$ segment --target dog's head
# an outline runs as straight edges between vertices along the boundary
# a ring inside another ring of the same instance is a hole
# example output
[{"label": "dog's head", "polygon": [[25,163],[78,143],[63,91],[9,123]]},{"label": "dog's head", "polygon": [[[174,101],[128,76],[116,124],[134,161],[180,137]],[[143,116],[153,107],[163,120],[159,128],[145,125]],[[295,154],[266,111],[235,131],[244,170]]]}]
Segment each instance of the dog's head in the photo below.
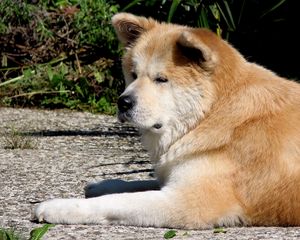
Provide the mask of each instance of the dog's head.
[{"label": "dog's head", "polygon": [[192,127],[200,121],[211,107],[216,97],[218,87],[214,81],[214,77],[217,67],[220,62],[220,58],[216,49],[222,47],[221,41],[218,36],[208,30],[192,28],[172,24],[160,23],[154,20],[125,13],[119,13],[113,17],[112,23],[120,40],[126,47],[126,52],[123,58],[123,70],[125,77],[127,87],[120,97],[118,103],[119,112],[118,116],[121,121],[128,121],[136,124],[139,128],[157,133],[162,133],[166,130],[172,128],[176,128],[176,131],[184,131]]}]

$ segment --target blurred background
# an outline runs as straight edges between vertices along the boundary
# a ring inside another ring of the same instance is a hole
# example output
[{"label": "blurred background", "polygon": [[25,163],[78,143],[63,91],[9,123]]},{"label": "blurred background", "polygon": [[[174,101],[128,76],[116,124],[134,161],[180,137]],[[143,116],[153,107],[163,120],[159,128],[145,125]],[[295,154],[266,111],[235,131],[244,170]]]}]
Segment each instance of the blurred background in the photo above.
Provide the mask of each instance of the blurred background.
[{"label": "blurred background", "polygon": [[152,17],[158,20],[198,27],[209,28],[234,46],[250,61],[255,62],[272,70],[281,76],[290,78],[296,81],[300,79],[300,62],[299,11],[297,0],[172,0],[150,0],[146,1],[138,0],[107,1],[101,0],[0,0],[0,106],[45,108],[50,109],[64,108],[111,114],[115,114],[117,97],[124,90],[124,84],[120,61],[122,54],[122,50],[110,23],[111,17],[118,12],[127,12],[148,17]]}]

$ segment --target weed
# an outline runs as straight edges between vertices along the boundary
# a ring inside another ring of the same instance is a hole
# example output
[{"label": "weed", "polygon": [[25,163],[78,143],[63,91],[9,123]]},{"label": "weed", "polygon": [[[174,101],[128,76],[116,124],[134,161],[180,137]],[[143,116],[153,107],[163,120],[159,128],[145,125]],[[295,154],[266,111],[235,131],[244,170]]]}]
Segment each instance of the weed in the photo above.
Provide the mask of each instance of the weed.
[{"label": "weed", "polygon": [[[41,227],[35,228],[30,232],[30,236],[29,240],[41,240],[42,238],[49,229],[50,228],[56,226],[53,224],[45,224]],[[21,234],[16,233],[14,229],[6,229],[0,228],[0,240],[19,240],[26,239],[20,235]]]},{"label": "weed", "polygon": [[30,233],[30,239],[28,240],[40,240],[43,236],[49,229],[50,228],[56,226],[53,224],[45,224],[41,227],[33,229]]},{"label": "weed", "polygon": [[4,138],[4,148],[7,149],[33,149],[37,147],[37,141],[35,141],[32,137],[24,135],[17,130],[13,127],[12,126],[10,132],[5,135]]},{"label": "weed", "polygon": [[4,229],[0,228],[0,240],[21,240],[21,236],[18,234],[12,229]]},{"label": "weed", "polygon": [[53,66],[49,65],[37,65],[34,70],[30,69],[23,70],[23,75],[0,84],[0,105],[10,106],[13,105],[37,105],[47,108],[67,108],[79,110],[85,110],[93,112],[101,112],[109,114],[115,114],[117,105],[113,104],[118,96],[118,92],[115,88],[116,82],[111,75],[109,68],[113,65],[113,60],[102,58],[89,65],[80,66],[80,71],[75,67],[70,64],[62,62]]},{"label": "weed", "polygon": [[213,233],[226,233],[227,231],[225,228],[221,227],[217,227],[216,229],[215,227]]},{"label": "weed", "polygon": [[175,237],[177,232],[174,230],[170,230],[166,232],[165,231],[164,238],[165,239],[170,239],[174,237]]},{"label": "weed", "polygon": [[[96,1],[92,0],[59,0],[42,0],[32,4],[17,0],[5,0],[0,2],[0,32],[0,56],[1,60],[0,73],[0,106],[38,106],[48,108],[66,108],[114,114],[116,110],[115,104],[117,97],[122,90],[123,85],[120,81],[121,69],[118,64],[119,58],[118,42],[110,23],[112,15],[118,11],[118,5],[109,3],[103,0]],[[14,16],[24,13],[19,19],[14,19]]]}]

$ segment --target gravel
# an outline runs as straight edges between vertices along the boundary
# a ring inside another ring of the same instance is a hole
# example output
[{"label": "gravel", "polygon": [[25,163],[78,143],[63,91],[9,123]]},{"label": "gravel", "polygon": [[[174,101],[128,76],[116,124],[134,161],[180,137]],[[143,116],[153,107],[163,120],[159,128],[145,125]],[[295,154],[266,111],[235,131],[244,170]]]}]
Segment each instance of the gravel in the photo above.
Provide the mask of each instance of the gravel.
[{"label": "gravel", "polygon": [[[126,180],[147,179],[152,179],[153,170],[146,153],[141,146],[138,132],[130,125],[119,124],[115,117],[95,114],[62,110],[58,111],[51,111],[31,109],[0,108],[0,227],[14,229],[27,239],[31,230],[42,225],[30,221],[32,210],[37,202],[56,197],[63,198],[84,198],[83,188],[87,183],[107,179],[122,179]],[[43,239],[130,239],[163,239],[164,233],[169,229],[157,228],[145,228],[130,226],[104,225],[56,225],[47,232]],[[300,239],[300,228],[256,227],[254,228],[228,228],[225,233],[216,233],[212,230],[194,231],[176,230],[177,234],[173,239]],[[22,148],[11,149],[12,145],[11,140],[15,138],[10,132],[22,133],[22,138],[16,141],[28,141],[31,148],[20,149]]]}]

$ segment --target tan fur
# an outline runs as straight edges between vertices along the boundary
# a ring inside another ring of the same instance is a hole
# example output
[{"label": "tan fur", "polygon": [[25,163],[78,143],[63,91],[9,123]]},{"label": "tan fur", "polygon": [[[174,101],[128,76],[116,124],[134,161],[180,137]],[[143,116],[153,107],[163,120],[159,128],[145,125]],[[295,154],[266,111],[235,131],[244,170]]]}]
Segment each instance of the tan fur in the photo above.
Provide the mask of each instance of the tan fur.
[{"label": "tan fur", "polygon": [[[112,23],[120,40],[125,45],[126,50],[123,60],[123,68],[127,87],[120,98],[129,97],[134,100],[132,105],[119,112],[119,119],[131,122],[141,129],[143,144],[149,152],[159,182],[132,182],[127,184],[119,180],[89,185],[86,190],[86,195],[96,197],[88,199],[57,199],[44,202],[37,207],[35,214],[38,220],[56,223],[115,223],[148,226],[203,229],[215,226],[238,226],[242,225],[271,226],[300,226],[300,85],[280,77],[265,68],[249,62],[229,44],[208,30],[156,22],[157,21],[124,13],[113,16]],[[125,187],[121,191],[115,184]],[[119,106],[125,103],[120,101]]]},{"label": "tan fur", "polygon": [[[238,211],[245,223],[253,225],[300,225],[300,130],[300,88],[298,84],[279,77],[270,71],[247,61],[231,46],[207,30],[197,29],[162,23],[153,24],[153,20],[149,20],[151,23],[128,51],[124,58],[124,68],[125,74],[130,71],[132,51],[149,57],[150,61],[157,50],[160,57],[167,65],[165,74],[180,87],[188,89],[195,84],[201,85],[207,96],[213,103],[205,114],[204,118],[197,122],[176,139],[172,141],[161,154],[161,159],[157,161],[157,173],[166,182],[174,161],[185,162],[199,158],[199,166],[204,155],[207,160],[205,170],[199,167],[199,171],[208,172],[192,181],[189,188],[181,189],[180,196],[186,204],[184,211],[188,217],[187,221],[200,226],[202,222],[215,224],[215,220],[228,214],[232,211]],[[186,32],[191,35],[189,39],[180,40],[195,47],[203,45],[208,54],[207,66],[201,67],[191,64],[179,54],[173,51],[175,43]],[[114,24],[117,30],[118,22],[116,18]],[[128,15],[119,16],[126,19]],[[152,93],[145,90],[146,95]],[[226,171],[229,165],[231,170]],[[188,178],[188,174],[182,177]],[[153,100],[151,104],[157,103]]]}]

